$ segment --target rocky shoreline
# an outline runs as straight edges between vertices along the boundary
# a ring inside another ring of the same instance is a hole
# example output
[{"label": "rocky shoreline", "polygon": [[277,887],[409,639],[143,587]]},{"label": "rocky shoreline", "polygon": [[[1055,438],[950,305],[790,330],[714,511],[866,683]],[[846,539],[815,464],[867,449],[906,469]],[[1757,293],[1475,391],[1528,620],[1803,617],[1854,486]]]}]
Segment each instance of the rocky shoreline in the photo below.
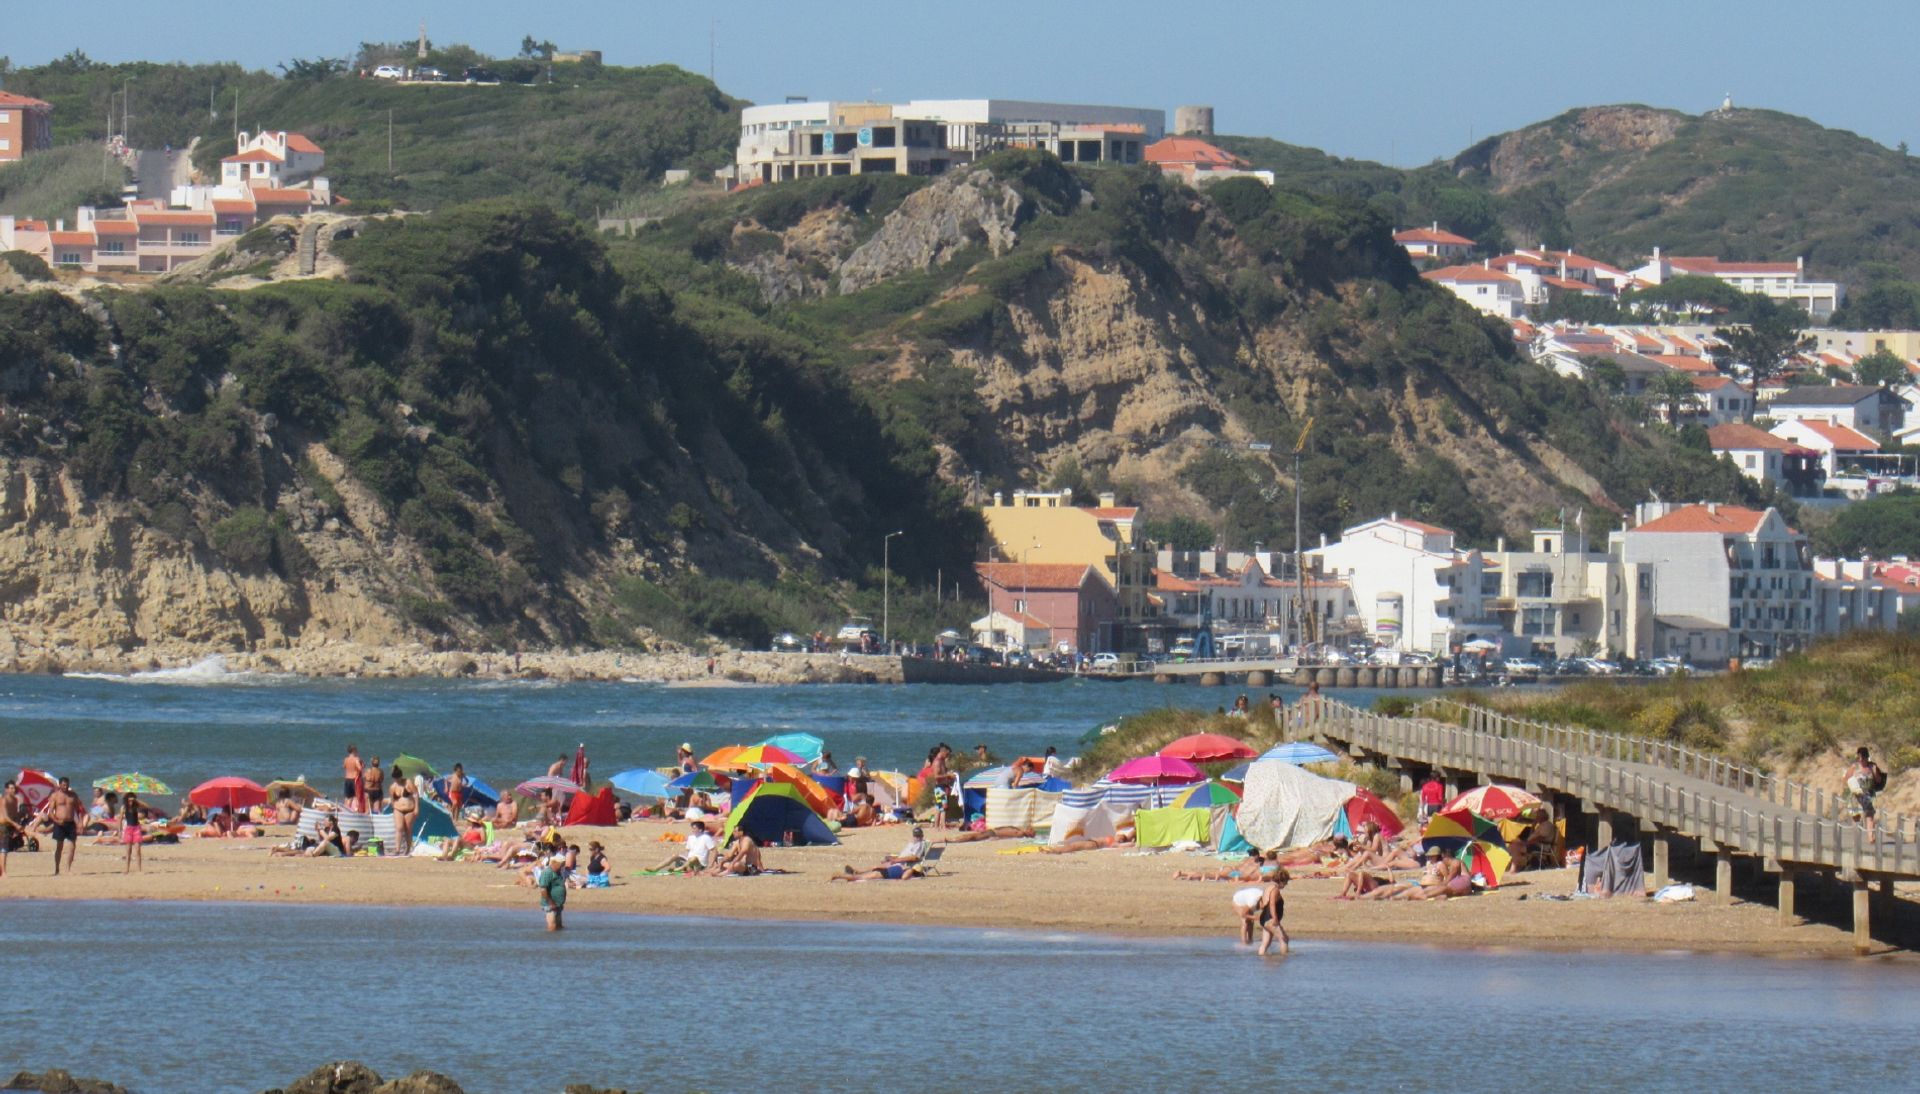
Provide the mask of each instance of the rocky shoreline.
[{"label": "rocky shoreline", "polygon": [[[321,1066],[283,1088],[271,1088],[261,1094],[464,1094],[462,1087],[449,1077],[436,1072],[421,1070],[400,1078],[385,1080],[371,1068],[357,1061],[338,1061]],[[43,1094],[129,1094],[129,1088],[105,1080],[77,1078],[65,1070],[54,1068],[38,1073],[23,1070],[17,1073],[0,1091],[34,1091]],[[629,1094],[624,1089],[594,1087],[575,1083],[564,1087],[560,1094]]]},{"label": "rocky shoreline", "polygon": [[904,677],[898,657],[719,650],[711,656],[694,652],[647,653],[599,650],[550,650],[516,653],[434,650],[419,644],[392,646],[328,643],[302,647],[230,652],[190,648],[167,652],[57,651],[0,659],[0,672],[38,674],[162,675],[213,679],[232,673],[286,674],[341,679],[467,678],[534,681],[622,681],[696,686],[901,683]]}]

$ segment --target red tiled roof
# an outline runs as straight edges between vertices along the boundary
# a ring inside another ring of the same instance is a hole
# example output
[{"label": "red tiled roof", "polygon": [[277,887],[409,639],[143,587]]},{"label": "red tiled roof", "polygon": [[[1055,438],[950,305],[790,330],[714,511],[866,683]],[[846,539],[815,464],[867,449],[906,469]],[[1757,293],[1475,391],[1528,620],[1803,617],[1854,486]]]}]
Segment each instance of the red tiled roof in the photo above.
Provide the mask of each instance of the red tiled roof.
[{"label": "red tiled roof", "polygon": [[262,162],[279,163],[283,162],[282,157],[265,149],[256,149],[223,158],[221,163],[235,162]]},{"label": "red tiled roof", "polygon": [[215,199],[212,203],[213,208],[216,213],[250,213],[255,211],[255,205],[252,201],[244,200]]},{"label": "red tiled roof", "polygon": [[1095,507],[1088,511],[1098,519],[1122,521],[1134,519],[1138,512],[1138,507]]},{"label": "red tiled roof", "polygon": [[252,188],[251,196],[256,204],[296,204],[307,205],[312,203],[313,195],[311,191],[296,189],[277,189],[265,187]]},{"label": "red tiled roof", "polygon": [[111,235],[137,235],[139,226],[130,220],[108,219],[96,218],[93,223],[93,230],[96,235],[104,236]]},{"label": "red tiled roof", "polygon": [[1717,373],[1713,365],[1702,358],[1683,355],[1656,354],[1648,355],[1650,359],[1676,370],[1705,375]]},{"label": "red tiled roof", "polygon": [[1517,283],[1517,279],[1508,274],[1478,266],[1464,265],[1456,265],[1422,273],[1422,277],[1429,280],[1441,282],[1453,281],[1462,282],[1492,282]]},{"label": "red tiled roof", "polygon": [[977,563],[975,568],[980,577],[1004,588],[1051,589],[1079,589],[1092,567],[1085,564],[1049,564],[1035,563],[1025,564],[1016,563]]},{"label": "red tiled roof", "polygon": [[1169,137],[1148,145],[1142,154],[1147,162],[1159,165],[1192,164],[1203,167],[1242,168],[1249,166],[1248,162],[1206,141],[1191,137]]},{"label": "red tiled roof", "polygon": [[52,110],[51,104],[41,100],[16,94],[0,91],[0,106],[5,106],[31,110]]},{"label": "red tiled roof", "polygon": [[[1542,276],[1541,281],[1550,287],[1587,294],[1598,295],[1611,295],[1605,290],[1583,281],[1553,276]],[[1657,346],[1651,339],[1646,339],[1647,343]]]},{"label": "red tiled roof", "polygon": [[1666,258],[1666,262],[1675,269],[1712,275],[1725,274],[1796,274],[1800,271],[1797,263],[1727,262],[1709,256],[1671,256]]},{"label": "red tiled roof", "polygon": [[1440,535],[1451,536],[1455,534],[1452,530],[1442,527],[1422,522],[1404,518],[1391,518],[1389,522],[1397,525],[1415,530],[1427,535]]},{"label": "red tiled roof", "polygon": [[90,247],[96,245],[96,237],[90,232],[73,232],[57,231],[49,234],[51,244],[71,246],[85,246]]},{"label": "red tiled roof", "polygon": [[1827,441],[1833,448],[1841,450],[1860,450],[1869,451],[1876,450],[1880,447],[1873,439],[1849,427],[1835,423],[1814,420],[1798,419],[1794,424],[1807,428]]},{"label": "red tiled roof", "polygon": [[1716,391],[1731,385],[1744,391],[1732,378],[1715,373],[1707,374],[1693,374],[1689,376],[1696,390],[1705,392]]},{"label": "red tiled roof", "polygon": [[1155,569],[1153,573],[1155,587],[1165,591],[1178,592],[1198,592],[1199,586],[1196,582],[1166,571]]},{"label": "red tiled roof", "polygon": [[1495,267],[1505,267],[1522,266],[1540,269],[1558,269],[1557,264],[1536,255],[1515,252],[1501,255],[1489,260]]},{"label": "red tiled roof", "polygon": [[1794,446],[1785,440],[1758,428],[1744,423],[1729,423],[1708,428],[1710,447],[1715,451],[1738,450],[1791,450]]},{"label": "red tiled roof", "polygon": [[288,133],[286,139],[286,144],[290,151],[311,154],[324,154],[322,149],[302,134],[296,133]]},{"label": "red tiled roof", "polygon": [[15,221],[15,229],[19,231],[46,232],[49,226],[46,221],[21,219]]},{"label": "red tiled roof", "polygon": [[1462,246],[1473,246],[1476,241],[1456,234],[1434,228],[1417,228],[1397,231],[1393,235],[1394,242],[1402,244],[1411,243],[1421,243]]},{"label": "red tiled roof", "polygon": [[1630,530],[1634,532],[1669,533],[1684,533],[1747,534],[1756,530],[1764,518],[1764,511],[1726,505],[1690,505]]}]

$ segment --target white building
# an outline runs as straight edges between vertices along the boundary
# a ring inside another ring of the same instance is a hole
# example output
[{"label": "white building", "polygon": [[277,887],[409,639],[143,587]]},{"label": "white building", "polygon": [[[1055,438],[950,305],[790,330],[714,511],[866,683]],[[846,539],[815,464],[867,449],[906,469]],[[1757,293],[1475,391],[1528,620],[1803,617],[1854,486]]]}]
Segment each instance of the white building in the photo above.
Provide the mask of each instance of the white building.
[{"label": "white building", "polygon": [[1753,393],[1743,385],[1729,377],[1716,373],[1689,373],[1695,392],[1692,412],[1683,411],[1683,418],[1688,422],[1714,427],[1732,423],[1744,423],[1754,415],[1755,399]]},{"label": "white building", "polygon": [[1457,265],[1424,272],[1422,277],[1449,290],[1480,312],[1508,320],[1519,319],[1526,313],[1527,303],[1524,286],[1518,277],[1483,266]]},{"label": "white building", "polygon": [[1806,647],[1820,632],[1814,604],[1815,575],[1805,535],[1789,528],[1777,512],[1710,503],[1689,505],[1655,502],[1640,504],[1635,527],[1614,534],[1611,544],[1625,563],[1650,568],[1656,613],[1652,652],[1714,664],[1730,658],[1767,657]]},{"label": "white building", "polygon": [[1530,551],[1509,551],[1503,538],[1487,556],[1483,583],[1488,611],[1532,651],[1557,658],[1583,655],[1636,656],[1651,644],[1653,617],[1652,575],[1644,566],[1626,564],[1615,553],[1591,550],[1582,517],[1571,527],[1534,529]]},{"label": "white building", "polygon": [[1309,572],[1304,583],[1307,609],[1314,621],[1310,629],[1298,625],[1301,582],[1282,571],[1290,568],[1284,556],[1265,551],[1254,552],[1178,551],[1162,547],[1157,554],[1153,593],[1160,601],[1161,612],[1178,630],[1193,631],[1206,622],[1217,636],[1238,633],[1268,632],[1278,635],[1283,646],[1296,647],[1307,641],[1344,640],[1358,627],[1359,618],[1348,584]]},{"label": "white building", "polygon": [[1393,233],[1394,241],[1407,251],[1410,258],[1417,262],[1433,260],[1450,263],[1465,258],[1475,245],[1475,241],[1460,235],[1440,229],[1436,220],[1430,227],[1398,230]]},{"label": "white building", "polygon": [[996,151],[1011,148],[1042,148],[1067,162],[1132,164],[1143,161],[1145,148],[1165,135],[1165,111],[1144,108],[989,99],[913,100],[902,104],[867,102],[803,101],[745,107],[734,167],[720,172],[734,183],[785,181],[798,178],[874,173],[936,175]]},{"label": "white building", "polygon": [[1482,576],[1485,566],[1479,551],[1456,551],[1453,531],[1392,515],[1344,530],[1340,541],[1308,551],[1309,557],[1327,578],[1346,582],[1366,634],[1382,646],[1413,652],[1448,654],[1469,638],[1497,636],[1503,628],[1485,609]]},{"label": "white building", "polygon": [[1862,385],[1810,385],[1790,388],[1771,397],[1764,406],[1764,414],[1776,421],[1799,420],[1836,423],[1881,439],[1898,434],[1904,423],[1906,404],[1901,397],[1884,388]]},{"label": "white building", "polygon": [[1736,422],[1717,425],[1708,429],[1709,443],[1715,454],[1731,461],[1746,477],[1764,485],[1776,486],[1796,495],[1816,492],[1821,476],[1818,453],[1749,424]]},{"label": "white building", "polygon": [[1826,421],[1812,421],[1793,419],[1774,426],[1771,434],[1797,447],[1815,452],[1825,477],[1830,479],[1852,463],[1859,462],[1854,458],[1878,452],[1879,446],[1871,437],[1842,424]]},{"label": "white building", "polygon": [[1664,256],[1656,246],[1649,261],[1631,273],[1640,280],[1657,286],[1676,276],[1696,276],[1717,278],[1744,292],[1758,293],[1799,307],[1815,320],[1830,317],[1844,300],[1845,288],[1836,282],[1810,282],[1805,279],[1804,257],[1788,263],[1724,261],[1714,257],[1690,256]]},{"label": "white building", "polygon": [[239,133],[236,153],[221,159],[221,186],[226,188],[257,187],[284,189],[313,178],[325,165],[324,151],[304,135],[285,131],[264,131],[251,135],[243,131]]}]

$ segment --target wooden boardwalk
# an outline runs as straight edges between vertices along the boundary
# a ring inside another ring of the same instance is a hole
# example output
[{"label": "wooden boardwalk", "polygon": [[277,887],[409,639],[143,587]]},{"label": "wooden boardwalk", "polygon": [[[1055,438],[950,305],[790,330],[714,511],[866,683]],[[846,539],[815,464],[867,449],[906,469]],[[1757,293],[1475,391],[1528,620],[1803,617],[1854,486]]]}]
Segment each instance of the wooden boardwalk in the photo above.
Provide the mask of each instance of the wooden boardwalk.
[{"label": "wooden boardwalk", "polygon": [[1392,717],[1359,709],[1334,699],[1320,698],[1294,707],[1301,730],[1346,748],[1353,756],[1403,772],[1432,771],[1456,789],[1468,779],[1514,783],[1536,793],[1564,796],[1597,819],[1600,845],[1611,843],[1616,818],[1633,818],[1652,847],[1655,884],[1667,881],[1670,844],[1675,836],[1696,842],[1702,851],[1716,856],[1716,889],[1730,897],[1734,858],[1749,857],[1779,877],[1781,920],[1792,922],[1795,887],[1801,874],[1829,875],[1852,887],[1856,947],[1867,949],[1873,909],[1891,913],[1894,880],[1920,876],[1920,842],[1913,817],[1881,813],[1879,839],[1868,840],[1864,827],[1844,818],[1842,797],[1676,744],[1537,722],[1443,699],[1420,703],[1412,717]]}]

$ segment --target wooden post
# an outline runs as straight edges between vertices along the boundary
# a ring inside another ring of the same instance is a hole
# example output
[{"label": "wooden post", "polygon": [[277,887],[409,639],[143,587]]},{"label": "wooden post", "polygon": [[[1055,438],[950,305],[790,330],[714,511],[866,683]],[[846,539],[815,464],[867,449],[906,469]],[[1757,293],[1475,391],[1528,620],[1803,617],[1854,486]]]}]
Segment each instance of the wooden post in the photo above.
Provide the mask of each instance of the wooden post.
[{"label": "wooden post", "polygon": [[1797,878],[1795,870],[1783,866],[1780,873],[1778,904],[1778,921],[1781,926],[1793,926],[1797,921],[1795,910],[1796,884]]},{"label": "wooden post", "polygon": [[1718,895],[1727,900],[1733,900],[1733,856],[1731,851],[1724,849],[1716,851],[1715,891]]},{"label": "wooden post", "polygon": [[1612,847],[1614,840],[1612,810],[1600,809],[1597,814],[1597,825],[1596,848],[1602,850]]},{"label": "wooden post", "polygon": [[1882,922],[1883,930],[1891,925],[1894,908],[1894,879],[1889,876],[1882,876],[1875,885],[1873,892],[1874,916]]},{"label": "wooden post", "polygon": [[1670,841],[1668,836],[1663,833],[1656,833],[1652,838],[1653,884],[1656,890],[1667,885],[1670,880]]},{"label": "wooden post", "polygon": [[1872,944],[1870,925],[1870,910],[1871,896],[1866,878],[1857,877],[1851,884],[1853,888],[1853,921],[1854,947],[1857,954],[1863,955],[1871,952]]}]

